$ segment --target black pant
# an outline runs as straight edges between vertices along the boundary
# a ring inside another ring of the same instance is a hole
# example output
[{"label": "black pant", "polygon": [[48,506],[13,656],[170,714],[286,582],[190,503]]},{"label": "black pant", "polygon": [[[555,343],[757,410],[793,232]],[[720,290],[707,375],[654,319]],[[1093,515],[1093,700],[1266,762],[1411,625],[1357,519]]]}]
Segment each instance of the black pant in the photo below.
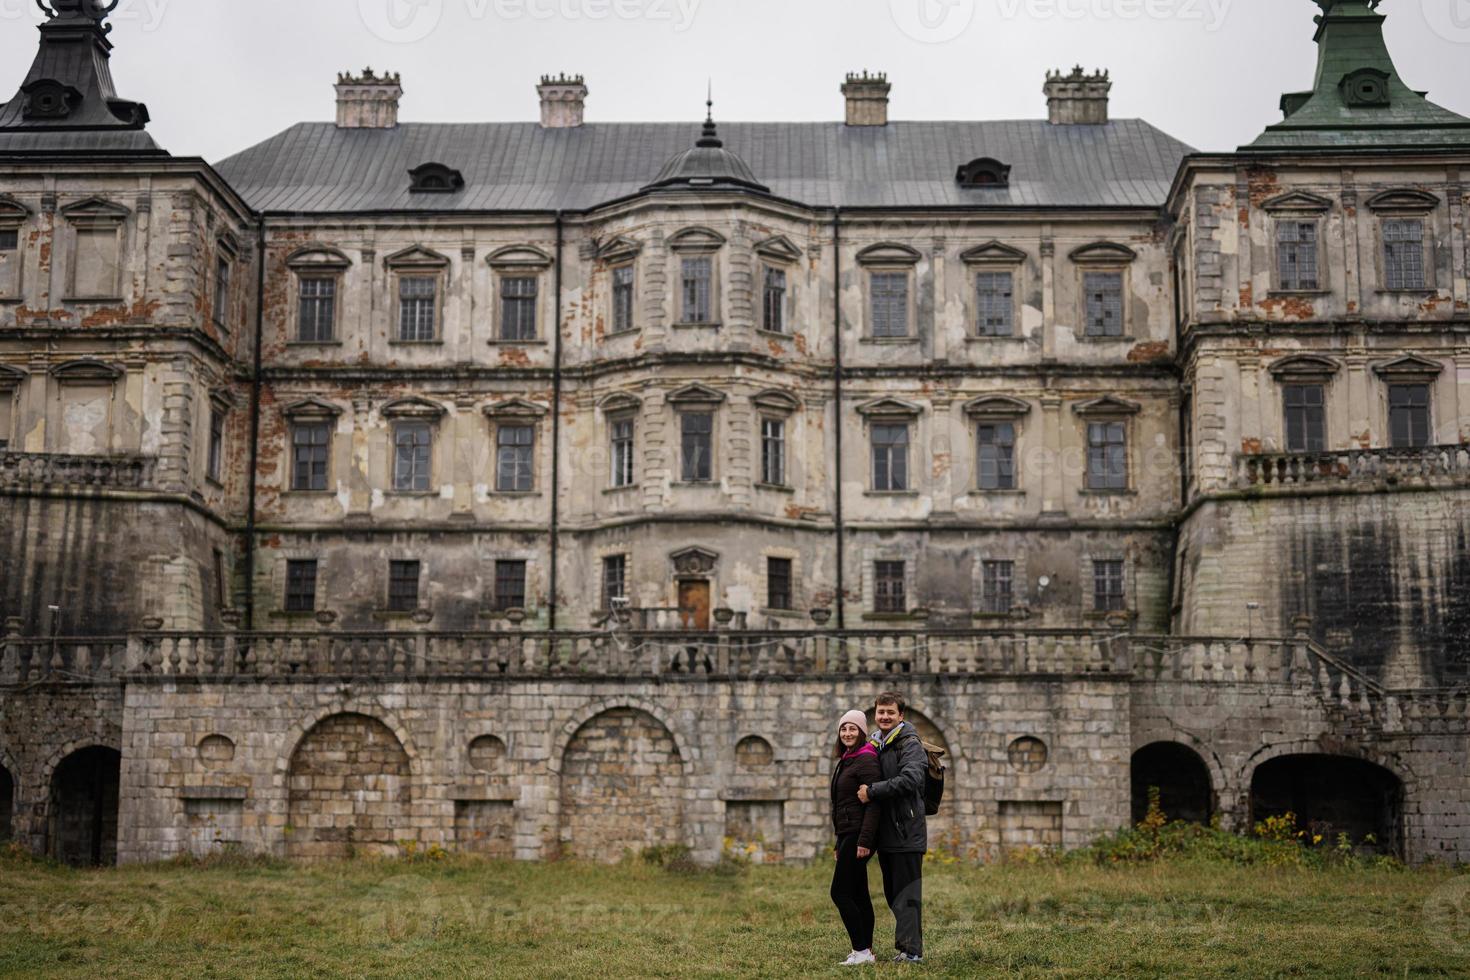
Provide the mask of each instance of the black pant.
[{"label": "black pant", "polygon": [[872,945],[875,917],[869,894],[867,871],[870,857],[859,859],[856,854],[858,836],[851,835],[841,838],[838,843],[837,858],[831,888],[831,897],[839,912],[850,939],[854,951],[869,950]]},{"label": "black pant", "polygon": [[896,937],[895,946],[899,951],[915,956],[923,956],[921,912],[923,852],[897,853],[880,851],[879,860],[883,878],[885,898],[896,919]]}]

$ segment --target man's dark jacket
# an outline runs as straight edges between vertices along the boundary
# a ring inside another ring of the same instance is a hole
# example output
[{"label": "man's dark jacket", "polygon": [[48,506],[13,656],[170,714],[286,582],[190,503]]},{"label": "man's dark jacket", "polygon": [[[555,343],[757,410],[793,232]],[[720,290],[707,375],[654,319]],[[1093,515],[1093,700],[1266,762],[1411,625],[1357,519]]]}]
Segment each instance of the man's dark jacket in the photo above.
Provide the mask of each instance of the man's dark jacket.
[{"label": "man's dark jacket", "polygon": [[891,740],[881,732],[874,738],[879,750],[879,766],[882,779],[869,787],[869,796],[882,805],[877,847],[880,853],[922,853],[927,851],[927,825],[923,795],[928,759],[916,730],[908,722],[904,722]]}]

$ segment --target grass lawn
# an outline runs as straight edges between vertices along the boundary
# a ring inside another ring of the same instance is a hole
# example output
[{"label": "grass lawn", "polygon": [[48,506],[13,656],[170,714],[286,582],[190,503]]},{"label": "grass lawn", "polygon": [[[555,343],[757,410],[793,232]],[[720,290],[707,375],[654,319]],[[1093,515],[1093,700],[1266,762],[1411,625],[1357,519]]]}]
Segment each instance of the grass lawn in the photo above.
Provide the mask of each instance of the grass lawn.
[{"label": "grass lawn", "polygon": [[[828,868],[753,868],[742,874],[673,872],[639,862],[610,867],[484,863],[356,863],[304,868],[272,864],[165,865],[86,871],[0,858],[0,974],[53,977],[299,977],[324,975],[417,977],[848,976],[835,965],[847,952],[844,934],[827,896]],[[1126,867],[1070,863],[932,866],[925,872],[927,961],[922,967],[879,966],[881,974],[1189,977],[1470,976],[1470,876],[1438,871],[1246,868],[1219,861],[1180,859]],[[892,941],[892,918],[880,907],[876,953],[885,954]],[[882,896],[876,866],[871,870],[874,895]]]}]

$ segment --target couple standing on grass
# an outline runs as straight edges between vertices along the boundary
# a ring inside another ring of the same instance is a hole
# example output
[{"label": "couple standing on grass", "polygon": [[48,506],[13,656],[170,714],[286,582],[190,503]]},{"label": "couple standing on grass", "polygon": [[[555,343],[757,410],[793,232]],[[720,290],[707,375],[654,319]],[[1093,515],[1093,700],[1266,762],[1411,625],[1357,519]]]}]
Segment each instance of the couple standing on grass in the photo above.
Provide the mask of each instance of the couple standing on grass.
[{"label": "couple standing on grass", "polygon": [[915,728],[904,720],[905,704],[899,695],[887,691],[876,698],[874,713],[877,730],[870,735],[866,713],[853,709],[840,718],[837,734],[836,761],[831,784],[833,822],[837,837],[836,866],[830,891],[850,938],[853,951],[843,964],[852,966],[877,962],[872,951],[874,912],[869,893],[867,871],[872,853],[878,853],[886,901],[896,920],[896,962],[917,963],[922,961],[921,901],[923,860],[927,847],[925,780],[930,760]]}]

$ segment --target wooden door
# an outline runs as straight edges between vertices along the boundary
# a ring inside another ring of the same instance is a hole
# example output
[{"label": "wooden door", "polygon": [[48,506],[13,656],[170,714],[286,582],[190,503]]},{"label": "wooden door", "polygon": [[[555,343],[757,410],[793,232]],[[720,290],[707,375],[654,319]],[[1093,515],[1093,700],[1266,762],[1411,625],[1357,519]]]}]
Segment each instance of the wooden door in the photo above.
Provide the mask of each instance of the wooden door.
[{"label": "wooden door", "polygon": [[685,628],[700,631],[708,631],[710,627],[710,584],[706,579],[697,581],[680,581],[679,586],[679,605],[681,622]]}]

